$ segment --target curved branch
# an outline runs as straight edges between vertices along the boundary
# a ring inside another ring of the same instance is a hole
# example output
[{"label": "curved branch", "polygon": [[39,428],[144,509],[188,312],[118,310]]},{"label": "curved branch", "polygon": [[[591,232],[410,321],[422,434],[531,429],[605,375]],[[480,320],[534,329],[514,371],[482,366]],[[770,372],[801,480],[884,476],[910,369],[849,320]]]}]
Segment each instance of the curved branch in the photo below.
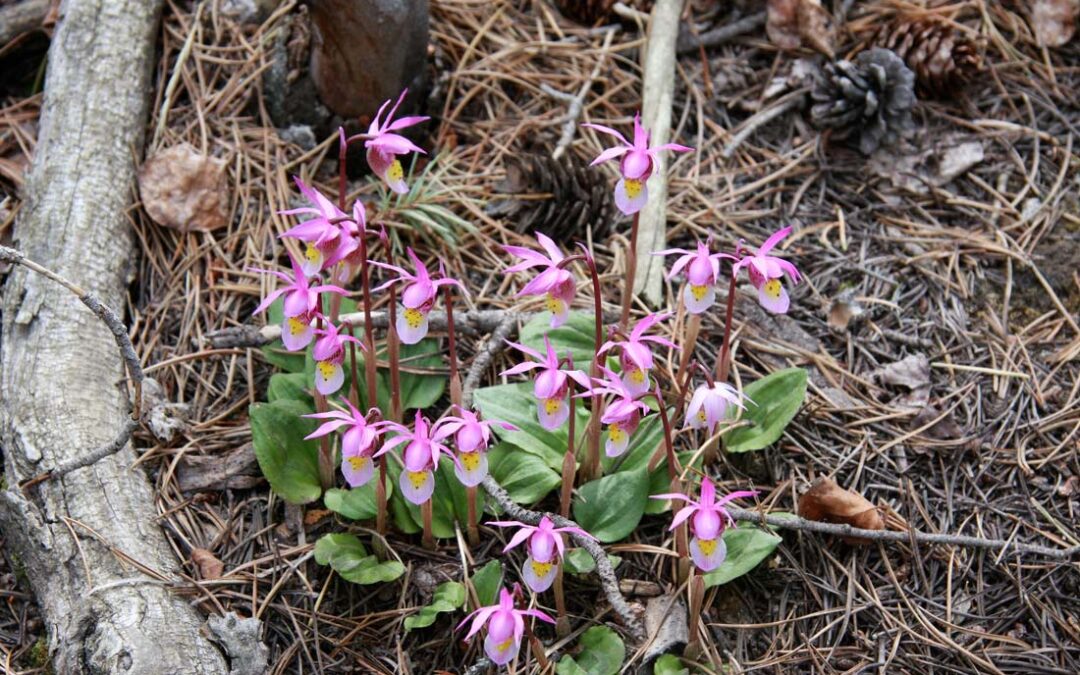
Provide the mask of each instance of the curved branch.
[{"label": "curved branch", "polygon": [[779,528],[820,533],[878,541],[903,542],[913,541],[930,544],[953,545],[974,548],[1009,550],[1018,553],[1030,553],[1056,559],[1067,560],[1080,554],[1080,545],[1059,549],[998,539],[989,539],[964,535],[929,533],[914,531],[869,530],[853,527],[847,524],[829,523],[809,520],[796,516],[779,516],[728,506],[727,510],[735,521],[752,522]]},{"label": "curved branch", "polygon": [[[619,589],[619,584],[609,560],[601,545],[594,540],[571,533],[571,537],[578,546],[585,549],[595,560],[597,574],[600,579],[601,587],[613,610],[636,639],[643,639],[645,635],[644,625],[632,610]],[[512,518],[530,525],[537,525],[543,517],[547,517],[558,527],[580,527],[577,523],[556,514],[529,510],[515,503],[490,474],[481,484],[490,497]]]}]

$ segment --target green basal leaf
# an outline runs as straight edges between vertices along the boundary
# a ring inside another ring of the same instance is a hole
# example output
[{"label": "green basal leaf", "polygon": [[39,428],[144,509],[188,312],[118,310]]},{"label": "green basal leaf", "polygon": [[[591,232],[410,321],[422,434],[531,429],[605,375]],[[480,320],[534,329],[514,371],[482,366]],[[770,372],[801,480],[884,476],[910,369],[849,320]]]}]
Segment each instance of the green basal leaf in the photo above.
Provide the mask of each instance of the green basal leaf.
[{"label": "green basal leaf", "polygon": [[503,582],[503,563],[498,560],[491,560],[473,575],[471,581],[475,589],[480,606],[489,606],[494,604],[497,599],[498,594]]},{"label": "green basal leaf", "polygon": [[[596,563],[592,556],[583,548],[575,548],[567,551],[563,559],[564,568],[567,573],[578,574],[585,574],[593,572],[596,567]],[[618,556],[608,555],[607,558],[613,569],[620,564],[622,559]]]},{"label": "green basal leaf", "polygon": [[267,396],[268,402],[272,403],[278,400],[295,400],[304,403],[310,412],[314,412],[313,401],[310,391],[312,383],[307,377],[305,373],[276,373],[271,376],[267,390]]},{"label": "green basal leaf", "polygon": [[718,568],[704,575],[706,588],[726,583],[747,573],[772,554],[783,538],[754,524],[743,522],[737,527],[726,530],[722,536],[727,549],[727,556]]},{"label": "green basal leaf", "polygon": [[623,539],[638,525],[648,500],[649,477],[643,467],[632,471],[614,473],[581,486],[574,498],[573,511],[577,523],[602,542],[609,543]]},{"label": "green basal leaf", "polygon": [[590,675],[587,671],[577,664],[573,657],[569,655],[564,655],[556,665],[556,675]]},{"label": "green basal leaf", "polygon": [[790,368],[773,373],[746,386],[743,393],[754,403],[748,403],[741,419],[751,423],[746,427],[739,427],[724,435],[724,446],[727,452],[740,453],[766,448],[780,438],[784,430],[804,403],[807,387],[807,372],[801,368]]},{"label": "green basal leaf", "polygon": [[249,406],[249,413],[254,451],[261,470],[275,492],[288,502],[296,504],[309,503],[319,498],[322,492],[318,466],[318,441],[303,441],[304,437],[315,429],[317,421],[300,417],[312,411],[305,404],[294,400],[283,399],[270,403],[257,403]]},{"label": "green basal leaf", "polygon": [[432,602],[423,608],[415,615],[405,618],[404,625],[406,632],[417,628],[427,627],[433,624],[439,613],[448,613],[460,608],[464,605],[466,598],[466,590],[464,584],[454,581],[448,581],[438,586],[434,592]]},{"label": "green basal leaf", "polygon": [[[422,409],[432,406],[441,398],[447,386],[448,376],[437,373],[419,373],[402,370],[400,376],[401,401],[403,410]],[[425,339],[414,345],[402,344],[400,350],[400,364],[403,369],[438,369],[444,366],[438,341],[434,339]],[[387,370],[386,379],[389,392],[389,375]]]},{"label": "green basal leaf", "polygon": [[559,662],[556,672],[576,675],[580,672],[590,675],[616,675],[620,670],[626,654],[624,642],[613,630],[605,626],[593,626],[584,632],[579,640],[580,652],[573,657],[565,656]]},{"label": "green basal leaf", "polygon": [[367,555],[366,550],[358,538],[351,534],[335,533],[325,535],[316,542],[314,553],[316,561],[320,564],[328,565],[344,579],[357,584],[368,584],[391,581],[401,576],[405,570],[403,565],[396,561],[388,561],[380,562],[375,555]]},{"label": "green basal leaf", "polygon": [[531,505],[537,502],[561,484],[561,477],[559,473],[551,469],[543,460],[508,443],[499,443],[491,448],[488,452],[489,472],[507,492],[512,500],[518,503]]},{"label": "green basal leaf", "polygon": [[[554,432],[545,430],[540,424],[537,417],[537,405],[532,382],[520,382],[512,384],[492,386],[477,390],[474,395],[474,403],[485,419],[499,420],[511,423],[518,427],[519,431],[507,431],[497,426],[492,428],[500,439],[542,459],[546,465],[556,472],[560,472],[569,437],[569,423]],[[575,448],[581,449],[589,416],[586,408],[587,404],[578,399],[576,406]]]},{"label": "green basal leaf", "polygon": [[592,312],[572,311],[563,325],[554,329],[550,329],[550,314],[540,313],[524,325],[519,334],[519,342],[543,354],[547,353],[543,338],[546,334],[559,357],[565,357],[568,350],[572,355],[575,368],[588,372],[589,366],[595,355],[595,320]]},{"label": "green basal leaf", "polygon": [[[330,510],[348,519],[355,520],[369,520],[375,518],[378,511],[377,506],[376,489],[379,478],[377,472],[375,477],[365,485],[359,488],[343,489],[334,488],[327,490],[323,498],[325,506]],[[387,484],[387,498],[391,498],[395,487],[388,475]]]},{"label": "green basal leaf", "polygon": [[690,672],[688,668],[684,666],[679,658],[672,654],[664,654],[655,661],[653,665],[653,675],[689,675]]},{"label": "green basal leaf", "polygon": [[[650,475],[649,495],[668,493],[672,492],[670,478],[667,468],[667,458],[661,461]],[[649,498],[644,512],[649,515],[654,515],[670,511],[671,501],[659,500]],[[696,453],[692,451],[677,452],[679,466],[684,468],[694,457]],[[702,457],[698,455],[692,466],[697,469],[701,469]]]},{"label": "green basal leaf", "polygon": [[304,352],[291,352],[287,350],[278,342],[261,347],[261,351],[266,361],[285,373],[304,375],[306,357]]}]

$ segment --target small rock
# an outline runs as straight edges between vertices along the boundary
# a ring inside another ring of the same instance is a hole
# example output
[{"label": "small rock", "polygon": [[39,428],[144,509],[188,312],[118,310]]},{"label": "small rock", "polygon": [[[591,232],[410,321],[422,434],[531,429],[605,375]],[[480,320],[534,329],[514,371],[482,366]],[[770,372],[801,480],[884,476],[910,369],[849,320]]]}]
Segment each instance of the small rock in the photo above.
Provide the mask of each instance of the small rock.
[{"label": "small rock", "polygon": [[314,148],[316,144],[315,135],[310,125],[295,124],[279,130],[279,135],[283,141],[294,144],[306,151]]},{"label": "small rock", "polygon": [[226,226],[228,215],[228,189],[226,179],[227,164],[224,160],[201,154],[189,144],[183,143],[156,152],[146,160],[139,172],[139,189],[144,208],[154,221],[161,225],[185,232],[214,230]]}]

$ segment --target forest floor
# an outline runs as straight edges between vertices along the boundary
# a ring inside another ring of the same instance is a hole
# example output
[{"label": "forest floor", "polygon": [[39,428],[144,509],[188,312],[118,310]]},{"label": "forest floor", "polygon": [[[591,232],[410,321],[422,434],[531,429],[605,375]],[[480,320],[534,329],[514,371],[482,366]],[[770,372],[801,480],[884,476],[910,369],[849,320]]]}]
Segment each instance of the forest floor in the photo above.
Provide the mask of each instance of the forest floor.
[{"label": "forest floor", "polygon": [[[780,52],[759,28],[718,47],[684,52],[677,63],[672,139],[698,149],[672,163],[668,210],[670,246],[687,246],[697,239],[760,241],[781,226],[795,226],[781,253],[804,272],[787,316],[771,316],[741,302],[735,326],[735,381],[749,381],[791,364],[811,371],[808,400],[778,444],[760,452],[720,457],[712,472],[724,491],[753,484],[770,508],[790,510],[812,479],[827,475],[879,506],[889,528],[974,535],[1063,548],[1080,543],[1080,155],[1080,39],[1054,51],[1038,47],[1020,14],[999,2],[955,2],[950,17],[986,37],[986,71],[952,98],[919,100],[913,149],[869,159],[813,130],[804,109],[790,109],[724,152],[742,123],[778,100],[769,88],[810,52]],[[147,151],[185,142],[227,161],[231,221],[217,232],[183,233],[161,227],[137,204],[129,213],[142,252],[128,307],[134,344],[167,400],[185,405],[183,426],[168,443],[142,431],[135,442],[155,486],[161,522],[188,574],[179,591],[208,613],[231,609],[263,619],[273,672],[460,673],[479,656],[449,630],[404,632],[401,620],[428,602],[435,585],[499,555],[502,534],[473,549],[447,539],[428,552],[415,536],[392,534],[386,543],[409,568],[402,582],[367,588],[343,581],[313,560],[314,539],[336,526],[330,512],[292,508],[271,494],[252,463],[247,405],[264,397],[271,369],[257,349],[213,348],[205,337],[217,329],[247,324],[263,286],[248,270],[277,258],[296,173],[334,191],[336,136],[329,133],[307,149],[278,133],[261,98],[272,35],[289,12],[252,26],[169,2],[162,24]],[[1000,552],[896,543],[856,546],[812,533],[787,532],[775,555],[753,572],[709,592],[704,662],[724,672],[1080,672],[1080,569],[1076,563]],[[640,105],[642,28],[629,18],[604,31],[568,21],[546,2],[432,2],[431,90],[422,108],[434,118],[422,146],[434,151],[425,200],[454,215],[427,229],[403,213],[385,213],[386,222],[423,254],[436,253],[473,288],[472,307],[522,307],[508,292],[501,245],[527,243],[517,217],[495,207],[513,158],[551,154],[562,132],[568,103],[544,91],[577,92],[601,62],[579,120],[626,127]],[[0,102],[0,243],[10,239],[26,163],[33,153],[41,95],[32,93],[43,46],[32,41],[0,53],[6,71]],[[41,672],[42,626],[24,582],[7,566],[0,568],[0,645],[8,672]],[[629,540],[610,547],[632,604],[674,590],[662,547],[670,517],[647,516]],[[563,226],[560,241],[589,240],[600,262],[606,309],[616,310],[629,227],[608,210]],[[592,578],[567,581],[575,632],[599,623],[621,631]],[[873,14],[898,3],[864,2],[841,29],[840,56],[858,45]],[[723,323],[719,313],[706,315],[697,358],[714,360]],[[577,131],[563,162],[587,162],[597,151],[596,137]],[[975,159],[963,174],[942,178],[942,152],[959,147]],[[688,4],[701,31],[732,18],[703,2]],[[219,577],[191,560],[194,549],[209,551],[224,567]],[[466,361],[484,337],[466,337],[458,349]],[[486,383],[512,361],[500,354],[487,369]],[[591,286],[582,283],[578,303],[591,308]],[[245,470],[225,478],[226,455]],[[368,193],[358,175],[352,195]],[[678,287],[665,289],[675,307]]]}]

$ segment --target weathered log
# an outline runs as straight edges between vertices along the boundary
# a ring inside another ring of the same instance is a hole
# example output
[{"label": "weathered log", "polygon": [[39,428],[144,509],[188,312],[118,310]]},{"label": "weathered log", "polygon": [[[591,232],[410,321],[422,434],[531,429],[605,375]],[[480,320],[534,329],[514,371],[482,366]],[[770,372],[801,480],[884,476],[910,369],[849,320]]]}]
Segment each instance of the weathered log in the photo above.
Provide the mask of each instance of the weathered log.
[{"label": "weathered log", "polygon": [[[12,271],[3,294],[3,329],[0,338],[0,438],[4,452],[6,489],[0,492],[0,522],[8,553],[26,573],[45,620],[54,672],[71,674],[117,672],[148,673],[220,673],[229,671],[221,652],[200,633],[202,619],[184,600],[170,592],[167,585],[177,577],[177,563],[157,523],[151,488],[141,469],[131,469],[136,455],[129,446],[102,460],[22,491],[17,486],[24,480],[75,460],[116,437],[129,413],[121,359],[109,330],[66,289],[21,267]],[[141,152],[150,96],[150,79],[161,0],[65,0],[50,51],[38,144],[26,188],[26,203],[15,226],[16,241],[25,252],[115,308],[123,308],[135,244],[125,216],[135,178],[133,158]]]}]

